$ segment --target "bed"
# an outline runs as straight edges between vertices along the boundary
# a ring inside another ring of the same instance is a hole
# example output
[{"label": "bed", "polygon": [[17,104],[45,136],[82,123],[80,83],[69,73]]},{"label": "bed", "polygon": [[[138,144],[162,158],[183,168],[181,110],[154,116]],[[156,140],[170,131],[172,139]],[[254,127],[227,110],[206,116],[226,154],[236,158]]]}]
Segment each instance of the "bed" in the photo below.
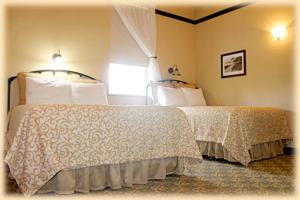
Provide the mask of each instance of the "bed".
[{"label": "bed", "polygon": [[[283,110],[277,108],[271,107],[239,106],[207,106],[201,89],[200,94],[201,102],[194,104],[188,102],[184,103],[178,100],[174,103],[173,98],[179,98],[177,93],[175,96],[174,91],[187,87],[192,88],[191,91],[195,90],[195,85],[179,80],[162,80],[158,82],[151,83],[154,104],[158,104],[159,100],[158,91],[159,87],[167,87],[174,88],[168,90],[175,90],[170,92],[170,99],[160,104],[165,105],[171,105],[175,106],[178,104],[180,109],[184,111],[191,127],[196,137],[197,142],[202,155],[223,159],[233,162],[239,162],[246,167],[251,161],[264,159],[274,157],[284,153],[284,144],[286,139],[292,139],[292,135],[290,129],[287,118],[287,113]],[[186,94],[182,95],[189,98]]]},{"label": "bed", "polygon": [[[17,99],[21,100],[20,86],[16,77],[11,77],[9,81],[8,107],[9,109],[8,126],[6,134],[6,152],[5,161],[9,167],[10,176],[16,180],[21,191],[26,195],[32,195],[36,193],[43,193],[54,192],[60,194],[70,194],[76,192],[88,192],[92,190],[101,190],[107,187],[118,189],[122,187],[130,187],[134,184],[146,184],[149,179],[164,179],[168,174],[189,175],[195,175],[194,170],[198,169],[202,159],[193,134],[183,111],[177,108],[150,106],[121,106],[78,104],[65,104],[61,103],[49,104],[35,104],[26,103],[20,106]],[[81,73],[63,70],[41,70],[32,73],[48,74],[48,76],[70,76],[84,82],[96,81],[95,79]]]}]

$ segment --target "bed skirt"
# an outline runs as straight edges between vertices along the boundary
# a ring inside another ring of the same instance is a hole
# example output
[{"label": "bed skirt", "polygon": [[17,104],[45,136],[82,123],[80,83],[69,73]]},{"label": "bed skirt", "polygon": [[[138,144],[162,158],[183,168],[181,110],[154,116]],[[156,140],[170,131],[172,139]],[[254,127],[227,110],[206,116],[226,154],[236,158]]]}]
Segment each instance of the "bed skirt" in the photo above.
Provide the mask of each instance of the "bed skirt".
[{"label": "bed skirt", "polygon": [[183,158],[171,157],[173,158],[163,158],[131,162],[124,164],[118,164],[97,166],[78,169],[62,170],[57,174],[38,191],[38,193],[45,193],[54,192],[57,194],[70,194],[77,192],[87,193],[93,190],[102,190],[108,187],[114,190],[124,187],[132,187],[133,184],[147,184],[148,180],[153,179],[165,179],[166,175],[171,174],[175,174],[182,175],[184,170],[183,163]]},{"label": "bed skirt", "polygon": [[[266,159],[268,158],[275,157],[284,153],[284,140],[278,140],[274,141],[263,143],[252,145],[250,150],[249,151],[251,161]],[[211,142],[197,141],[197,143],[202,154],[210,157],[214,157],[218,159],[223,159],[232,162],[238,162],[230,153],[230,152],[219,143]]]}]

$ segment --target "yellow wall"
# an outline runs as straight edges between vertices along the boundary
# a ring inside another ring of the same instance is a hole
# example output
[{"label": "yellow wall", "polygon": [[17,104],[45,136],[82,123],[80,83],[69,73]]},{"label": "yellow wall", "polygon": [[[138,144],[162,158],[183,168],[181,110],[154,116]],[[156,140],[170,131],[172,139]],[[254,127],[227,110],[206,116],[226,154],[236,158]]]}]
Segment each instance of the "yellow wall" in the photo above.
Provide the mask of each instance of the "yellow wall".
[{"label": "yellow wall", "polygon": [[229,4],[217,4],[213,5],[215,4],[209,5],[210,4],[206,5],[205,5],[201,7],[198,7],[196,10],[196,15],[195,13],[196,19],[197,19],[205,17],[214,13],[220,11],[229,7],[233,5]]},{"label": "yellow wall", "polygon": [[[7,25],[6,29],[8,38],[6,47],[7,51],[7,77],[14,75],[20,71],[26,71],[35,70],[43,68],[49,68],[49,63],[52,63],[51,56],[58,49],[60,49],[65,61],[69,68],[67,69],[78,71],[95,77],[102,80],[107,83],[108,79],[107,74],[107,69],[111,55],[110,56],[112,29],[111,24],[113,7],[98,7],[22,7],[11,7],[7,9]],[[173,20],[165,17],[157,16],[157,55],[160,63],[161,71],[163,78],[169,78],[167,71],[168,67],[173,64],[177,64],[182,74],[182,78],[188,81],[196,82],[196,74],[194,73],[196,66],[196,61],[195,27],[186,23]],[[131,55],[141,55],[141,51],[134,54],[130,51]],[[136,59],[143,61],[145,58],[140,57]],[[193,52],[187,55],[186,51]],[[126,49],[123,53],[126,54]]]},{"label": "yellow wall", "polygon": [[[200,24],[194,25],[157,15],[157,54],[161,69],[162,78],[178,78],[190,82],[197,82],[198,86],[202,87],[209,105],[251,105],[274,106],[289,110],[294,110],[293,103],[293,36],[293,9],[289,7],[259,7],[254,4]],[[45,68],[51,63],[51,56],[57,49],[61,50],[69,69],[85,73],[107,82],[107,72],[111,51],[111,31],[112,7],[105,7],[100,7],[12,7],[7,9],[7,23],[6,27],[7,35],[6,51],[7,55],[7,78],[21,71],[27,71]],[[224,53],[243,49],[247,50],[247,75],[239,77],[220,79],[220,55]],[[274,41],[269,31],[277,23],[289,24],[287,37],[280,41]],[[181,77],[170,77],[166,70],[173,64],[177,64],[182,75]],[[176,7],[177,12],[186,16],[194,16],[197,12],[193,9],[185,9],[180,13]],[[131,55],[141,55],[141,52],[137,53]],[[140,98],[137,102],[144,102]],[[167,12],[169,8],[165,8]]]},{"label": "yellow wall", "polygon": [[192,5],[183,4],[179,5],[173,4],[175,5],[167,4],[168,5],[160,4],[162,5],[157,5],[157,9],[171,13],[177,15],[191,19],[196,19],[196,6]]},{"label": "yellow wall", "polygon": [[[187,81],[192,83],[196,83],[197,75],[195,72],[196,70],[196,29],[195,25],[190,24],[163,16],[157,14],[157,52],[162,78],[167,79],[171,78],[176,79]],[[158,9],[188,18],[193,19],[195,18],[196,10],[194,6],[182,5],[178,6],[174,5],[159,5]],[[167,69],[174,64],[178,64],[177,65],[182,76],[173,76],[168,73]]]},{"label": "yellow wall", "polygon": [[[115,62],[124,61],[123,64],[130,64],[143,65],[147,59],[144,54],[139,48],[119,19],[116,19],[116,14],[112,7],[105,7],[98,7],[22,7],[11,7],[7,9],[6,31],[7,39],[6,45],[7,59],[7,71],[6,78],[16,75],[19,71],[27,71],[51,68],[51,57],[53,53],[60,49],[68,69],[84,73],[104,81],[108,85],[108,66],[110,61]],[[177,64],[182,74],[181,79],[191,82],[196,82],[196,52],[195,36],[196,31],[195,27],[186,23],[174,20],[161,16],[157,16],[157,54],[159,61],[162,78],[173,78],[167,73],[167,69],[173,64]],[[113,95],[108,97],[111,104],[145,104],[145,98],[128,96],[119,96]],[[190,12],[193,14],[194,10],[185,10],[186,15]]]},{"label": "yellow wall", "polygon": [[[240,9],[222,16],[197,25],[197,44],[198,86],[203,88],[205,97],[209,105],[245,105],[268,106],[273,106],[285,109],[291,111],[295,110],[293,103],[294,60],[294,11],[292,7],[286,6],[275,7],[265,6],[258,6],[254,4]],[[246,59],[247,75],[243,76],[221,79],[221,60],[220,55],[229,52],[238,51],[246,48]],[[270,33],[271,28],[278,24],[282,24],[287,26],[287,37],[277,42]]]},{"label": "yellow wall", "polygon": [[111,8],[107,7],[68,7],[64,8],[54,7],[49,7],[41,8],[37,7],[27,8],[17,7],[7,9],[7,47],[8,57],[7,61],[8,75],[14,75],[20,71],[27,71],[50,67],[47,66],[52,62],[51,57],[53,53],[60,49],[66,63],[70,70],[78,71],[106,81],[106,68],[109,56]]},{"label": "yellow wall", "polygon": [[[174,78],[196,83],[203,89],[208,105],[242,105],[273,106],[285,109],[292,113],[296,110],[293,104],[294,88],[294,11],[292,7],[285,6],[275,7],[266,6],[260,7],[254,4],[200,24],[196,26],[161,16],[157,15],[157,52],[162,78]],[[78,71],[108,82],[107,72],[110,59],[117,59],[122,58],[117,44],[130,44],[130,50],[121,48],[124,52],[134,49],[127,61],[132,62],[144,63],[145,59],[142,52],[135,46],[132,38],[123,43],[119,42],[112,42],[116,35],[112,20],[113,15],[112,7],[88,7],[11,7],[6,10],[6,68],[5,79],[16,74],[20,71],[28,71],[47,68],[51,62],[51,55],[60,48],[69,70]],[[246,48],[247,70],[247,76],[221,79],[220,70],[220,54],[234,51]],[[195,9],[191,8],[165,7],[160,9],[194,19],[218,9],[216,6],[212,7]],[[140,97],[108,96],[111,104],[144,104],[145,99]],[[270,29],[277,24],[287,25],[288,36],[280,41],[275,41],[270,34]],[[171,77],[166,70],[173,64],[177,64],[182,75],[181,77]],[[118,52],[118,56],[112,57],[112,52]],[[293,114],[291,114],[290,123],[294,123]],[[135,56],[139,57],[135,62]],[[123,29],[120,33],[125,33]]]},{"label": "yellow wall", "polygon": [[[189,82],[196,83],[196,45],[195,39],[196,37],[196,28],[194,25],[157,15],[157,53],[158,59],[161,69],[161,73],[163,78],[172,78],[184,80]],[[180,77],[172,77],[166,70],[173,64],[177,64],[181,75]]]}]

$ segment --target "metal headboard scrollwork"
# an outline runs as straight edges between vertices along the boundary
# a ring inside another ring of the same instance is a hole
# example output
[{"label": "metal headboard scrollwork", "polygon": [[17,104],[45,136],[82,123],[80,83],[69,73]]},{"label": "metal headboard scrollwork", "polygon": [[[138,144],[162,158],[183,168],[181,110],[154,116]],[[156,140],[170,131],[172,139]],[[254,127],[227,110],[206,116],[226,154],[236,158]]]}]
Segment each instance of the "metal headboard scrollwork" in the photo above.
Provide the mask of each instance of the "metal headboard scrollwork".
[{"label": "metal headboard scrollwork", "polygon": [[[164,80],[159,80],[153,83],[162,83],[169,82],[173,83],[172,82],[178,83],[189,84],[186,82],[181,80],[171,79],[162,79]],[[151,85],[152,81],[151,83],[147,84],[146,89],[146,105],[148,105],[148,90]]]},{"label": "metal headboard scrollwork", "polygon": [[[40,74],[48,72],[51,72],[55,77],[55,74],[60,72],[65,73],[69,75],[73,74],[77,75],[81,78],[84,77],[82,78],[93,80],[98,80],[92,77],[79,72],[67,70],[57,70],[49,69],[45,69],[43,70],[38,70],[28,72],[30,73],[36,73]],[[16,79],[17,77],[18,76],[13,76],[8,79],[8,92],[7,107],[7,111],[11,110],[10,109],[10,101],[11,89],[11,85],[12,81]]]}]

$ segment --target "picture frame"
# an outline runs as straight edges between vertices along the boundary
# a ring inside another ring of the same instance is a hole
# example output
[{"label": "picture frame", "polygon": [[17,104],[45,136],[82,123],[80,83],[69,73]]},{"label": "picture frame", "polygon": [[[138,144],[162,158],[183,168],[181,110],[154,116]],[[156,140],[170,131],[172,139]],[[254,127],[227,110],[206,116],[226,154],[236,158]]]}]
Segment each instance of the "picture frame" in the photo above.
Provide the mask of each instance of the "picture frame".
[{"label": "picture frame", "polygon": [[246,50],[242,50],[238,51],[227,53],[221,55],[221,78],[235,77],[238,76],[245,76],[246,74]]}]

